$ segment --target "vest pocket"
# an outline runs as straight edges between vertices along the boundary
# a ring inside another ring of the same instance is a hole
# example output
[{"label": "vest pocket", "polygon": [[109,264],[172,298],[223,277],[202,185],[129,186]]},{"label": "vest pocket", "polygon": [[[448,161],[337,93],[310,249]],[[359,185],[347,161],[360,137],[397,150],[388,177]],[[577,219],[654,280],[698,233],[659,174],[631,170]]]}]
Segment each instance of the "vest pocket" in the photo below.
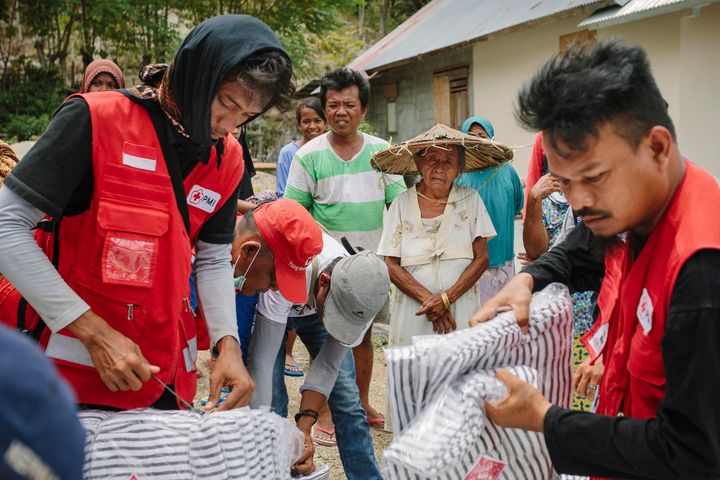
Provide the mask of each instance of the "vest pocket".
[{"label": "vest pocket", "polygon": [[168,231],[169,215],[166,209],[153,208],[146,205],[140,206],[106,198],[99,201],[98,214],[98,225],[106,231],[101,261],[101,276],[104,283],[148,288],[152,286],[158,258],[159,238]]},{"label": "vest pocket", "polygon": [[638,330],[633,337],[627,365],[630,376],[657,387],[663,387],[666,382],[661,345],[651,337],[646,337]]}]

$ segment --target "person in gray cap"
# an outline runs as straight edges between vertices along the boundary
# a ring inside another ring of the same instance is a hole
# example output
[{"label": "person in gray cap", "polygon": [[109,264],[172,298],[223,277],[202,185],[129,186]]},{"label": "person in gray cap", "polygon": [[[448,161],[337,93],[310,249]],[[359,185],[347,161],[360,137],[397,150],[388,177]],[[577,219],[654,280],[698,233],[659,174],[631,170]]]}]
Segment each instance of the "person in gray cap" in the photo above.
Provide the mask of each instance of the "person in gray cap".
[{"label": "person in gray cap", "polygon": [[386,300],[390,285],[389,274],[383,260],[374,253],[367,251],[350,256],[342,245],[327,234],[323,232],[323,249],[307,269],[306,282],[308,301],[303,306],[285,299],[279,291],[269,291],[260,295],[250,351],[249,369],[257,387],[250,406],[255,407],[272,404],[274,412],[287,417],[287,395],[283,378],[285,330],[288,320],[293,321],[299,337],[308,349],[313,360],[305,381],[300,390],[302,395],[299,412],[295,416],[297,425],[306,435],[305,451],[293,469],[293,473],[306,474],[314,470],[314,449],[311,432],[323,404],[327,399],[335,424],[337,443],[347,479],[381,479],[375,460],[371,436],[365,413],[362,407],[355,379],[355,367],[351,348],[360,343]]}]

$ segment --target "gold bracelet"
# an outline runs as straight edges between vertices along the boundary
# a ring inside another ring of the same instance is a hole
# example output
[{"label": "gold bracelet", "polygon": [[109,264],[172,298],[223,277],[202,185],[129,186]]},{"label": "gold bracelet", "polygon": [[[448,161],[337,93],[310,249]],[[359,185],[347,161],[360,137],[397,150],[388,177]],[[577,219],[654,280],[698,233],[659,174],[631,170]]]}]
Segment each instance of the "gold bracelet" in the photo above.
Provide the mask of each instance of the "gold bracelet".
[{"label": "gold bracelet", "polygon": [[446,310],[450,311],[451,303],[447,294],[444,290],[441,294],[441,297]]}]

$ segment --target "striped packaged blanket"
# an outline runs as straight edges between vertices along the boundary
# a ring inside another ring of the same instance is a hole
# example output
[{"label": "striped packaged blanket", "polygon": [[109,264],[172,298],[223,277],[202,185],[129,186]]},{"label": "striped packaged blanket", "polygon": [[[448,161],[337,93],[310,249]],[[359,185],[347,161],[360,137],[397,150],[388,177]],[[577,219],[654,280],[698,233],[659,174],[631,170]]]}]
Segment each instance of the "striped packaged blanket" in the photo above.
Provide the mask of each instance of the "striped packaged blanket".
[{"label": "striped packaged blanket", "polygon": [[554,283],[534,295],[530,308],[529,332],[525,335],[521,332],[511,311],[501,314],[493,320],[477,327],[444,335],[414,337],[412,345],[386,349],[389,389],[389,405],[396,437],[385,451],[383,462],[383,477],[387,479],[488,479],[549,479],[555,476],[542,436],[536,433],[495,427],[484,415],[483,405],[485,400],[494,401],[504,396],[504,386],[494,378],[494,370],[508,368],[519,377],[535,385],[551,403],[568,407],[571,398],[572,311],[569,293],[566,287]]},{"label": "striped packaged blanket", "polygon": [[303,451],[304,435],[290,422],[267,410],[244,408],[204,415],[186,411],[165,411],[146,409],[112,412],[92,410],[78,413],[81,423],[87,431],[84,479],[106,479],[142,480],[147,479],[289,479],[291,466]]}]

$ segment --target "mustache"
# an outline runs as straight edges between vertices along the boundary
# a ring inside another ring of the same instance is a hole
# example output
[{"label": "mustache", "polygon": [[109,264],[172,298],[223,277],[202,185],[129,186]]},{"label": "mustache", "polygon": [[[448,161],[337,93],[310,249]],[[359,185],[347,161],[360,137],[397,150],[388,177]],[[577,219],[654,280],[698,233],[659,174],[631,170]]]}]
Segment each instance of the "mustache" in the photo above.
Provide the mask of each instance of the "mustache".
[{"label": "mustache", "polygon": [[587,209],[583,209],[576,211],[576,214],[581,217],[585,216],[598,217],[609,217],[610,213],[606,211],[590,209],[586,208]]}]

